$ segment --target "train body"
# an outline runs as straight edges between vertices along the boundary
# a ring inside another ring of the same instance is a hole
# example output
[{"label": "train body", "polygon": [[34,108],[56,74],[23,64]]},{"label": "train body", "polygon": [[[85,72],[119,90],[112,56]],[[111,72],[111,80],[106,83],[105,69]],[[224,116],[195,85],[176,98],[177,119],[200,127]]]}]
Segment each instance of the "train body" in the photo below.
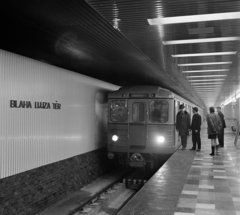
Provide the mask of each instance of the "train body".
[{"label": "train body", "polygon": [[[195,105],[170,91],[157,86],[132,86],[130,87],[123,87],[116,91],[110,92],[108,95],[108,157],[112,158],[115,156],[124,163],[132,167],[144,167],[149,162],[152,166],[156,157],[166,154],[171,154],[181,145],[180,138],[175,128],[176,124],[176,116],[179,110],[179,105],[184,103],[186,110],[192,116],[193,114],[192,109]],[[203,109],[197,106],[199,110],[199,114],[203,115]]]}]

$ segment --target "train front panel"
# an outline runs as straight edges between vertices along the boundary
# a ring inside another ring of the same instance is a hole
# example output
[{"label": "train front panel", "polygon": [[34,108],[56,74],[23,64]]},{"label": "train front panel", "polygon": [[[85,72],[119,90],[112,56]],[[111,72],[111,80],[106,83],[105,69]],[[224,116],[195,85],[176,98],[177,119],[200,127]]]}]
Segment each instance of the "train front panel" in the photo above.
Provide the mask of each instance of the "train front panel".
[{"label": "train front panel", "polygon": [[109,101],[108,128],[108,151],[111,153],[137,153],[166,154],[173,153],[176,148],[175,139],[174,110],[174,99],[113,99]]}]

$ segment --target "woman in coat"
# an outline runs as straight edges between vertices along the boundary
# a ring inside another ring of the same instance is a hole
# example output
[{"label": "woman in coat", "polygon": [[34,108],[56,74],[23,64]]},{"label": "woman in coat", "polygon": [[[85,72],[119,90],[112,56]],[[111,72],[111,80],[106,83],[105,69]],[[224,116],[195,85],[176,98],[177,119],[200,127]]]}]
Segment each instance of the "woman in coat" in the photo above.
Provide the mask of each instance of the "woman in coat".
[{"label": "woman in coat", "polygon": [[222,126],[221,124],[221,120],[219,119],[218,115],[213,112],[215,112],[214,107],[210,107],[209,109],[210,113],[207,115],[206,120],[207,118],[208,132],[208,139],[211,139],[211,143],[212,153],[210,154],[211,156],[215,155],[215,147],[217,151],[216,145],[217,145],[216,141],[219,130]]}]

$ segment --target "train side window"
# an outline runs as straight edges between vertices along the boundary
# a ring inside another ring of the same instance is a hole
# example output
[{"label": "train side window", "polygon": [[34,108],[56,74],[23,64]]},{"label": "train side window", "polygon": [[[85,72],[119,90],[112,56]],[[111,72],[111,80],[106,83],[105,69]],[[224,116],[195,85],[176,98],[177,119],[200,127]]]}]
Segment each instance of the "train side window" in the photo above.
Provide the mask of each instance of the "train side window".
[{"label": "train side window", "polygon": [[111,121],[116,122],[126,122],[128,117],[127,109],[127,105],[126,100],[113,100],[112,102],[111,100],[111,104],[110,113]]},{"label": "train side window", "polygon": [[149,120],[152,122],[157,122],[164,123],[168,121],[168,117],[169,105],[167,101],[163,100],[152,100],[154,101],[150,101],[150,109]]},{"label": "train side window", "polygon": [[144,122],[144,103],[140,102],[134,102],[132,106],[132,121],[135,122]]}]

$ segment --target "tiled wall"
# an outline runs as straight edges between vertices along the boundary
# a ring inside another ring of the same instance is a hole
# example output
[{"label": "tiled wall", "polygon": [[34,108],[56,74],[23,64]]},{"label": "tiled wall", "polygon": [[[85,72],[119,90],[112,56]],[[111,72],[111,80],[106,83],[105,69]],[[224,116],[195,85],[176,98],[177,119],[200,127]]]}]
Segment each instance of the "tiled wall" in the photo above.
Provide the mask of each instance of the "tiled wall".
[{"label": "tiled wall", "polygon": [[65,197],[67,193],[78,190],[87,184],[98,178],[98,177],[111,170],[114,166],[114,162],[109,162],[106,148],[102,148],[94,151],[83,154],[64,160],[15,175],[0,180],[0,215],[31,215],[41,211],[52,204]]}]

